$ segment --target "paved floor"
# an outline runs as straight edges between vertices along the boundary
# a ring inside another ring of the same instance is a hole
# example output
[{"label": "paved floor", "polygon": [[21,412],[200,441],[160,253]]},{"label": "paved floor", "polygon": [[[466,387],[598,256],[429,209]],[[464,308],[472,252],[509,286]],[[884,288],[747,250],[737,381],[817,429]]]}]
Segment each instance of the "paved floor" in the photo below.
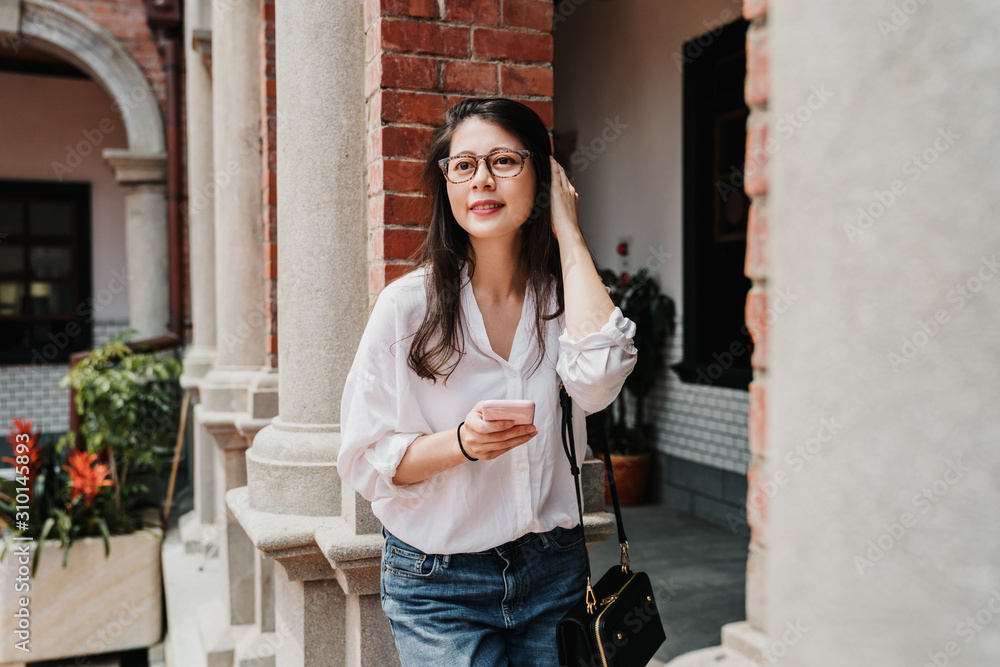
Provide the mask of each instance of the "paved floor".
[{"label": "paved floor", "polygon": [[[655,657],[664,663],[679,655],[700,648],[720,645],[720,629],[724,624],[745,619],[745,569],[749,539],[725,529],[662,506],[648,505],[621,508],[629,543],[629,553],[633,570],[644,571],[650,576],[667,639]],[[591,576],[598,578],[620,559],[620,550],[616,537],[593,547],[591,551]]]}]

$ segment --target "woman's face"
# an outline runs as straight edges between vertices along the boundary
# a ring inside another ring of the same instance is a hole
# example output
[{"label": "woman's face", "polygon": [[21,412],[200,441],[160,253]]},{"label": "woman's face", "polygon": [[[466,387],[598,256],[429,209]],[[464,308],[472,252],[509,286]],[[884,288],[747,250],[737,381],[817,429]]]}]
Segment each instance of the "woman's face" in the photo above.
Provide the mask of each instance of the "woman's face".
[{"label": "woman's face", "polygon": [[[485,160],[480,160],[475,175],[470,180],[457,184],[446,181],[449,199],[454,217],[460,226],[468,232],[471,237],[482,238],[493,238],[514,234],[533,211],[536,187],[535,167],[533,158],[529,157],[520,173],[516,177],[498,178],[489,173]],[[527,148],[514,135],[496,124],[472,117],[465,120],[458,126],[453,134],[449,152],[449,157],[461,154],[485,155],[498,148],[521,149]],[[472,209],[480,200],[487,200],[501,204],[500,208]]]}]

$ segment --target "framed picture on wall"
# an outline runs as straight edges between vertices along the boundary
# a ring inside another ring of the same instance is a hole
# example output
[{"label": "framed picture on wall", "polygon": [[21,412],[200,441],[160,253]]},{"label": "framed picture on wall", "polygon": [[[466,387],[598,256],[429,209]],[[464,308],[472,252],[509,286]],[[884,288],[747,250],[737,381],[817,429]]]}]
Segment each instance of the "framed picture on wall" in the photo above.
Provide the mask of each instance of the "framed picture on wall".
[{"label": "framed picture on wall", "polygon": [[714,119],[713,166],[715,186],[713,213],[713,243],[738,241],[745,243],[746,239],[750,201],[743,189],[743,170],[748,108],[744,108],[721,112]]}]

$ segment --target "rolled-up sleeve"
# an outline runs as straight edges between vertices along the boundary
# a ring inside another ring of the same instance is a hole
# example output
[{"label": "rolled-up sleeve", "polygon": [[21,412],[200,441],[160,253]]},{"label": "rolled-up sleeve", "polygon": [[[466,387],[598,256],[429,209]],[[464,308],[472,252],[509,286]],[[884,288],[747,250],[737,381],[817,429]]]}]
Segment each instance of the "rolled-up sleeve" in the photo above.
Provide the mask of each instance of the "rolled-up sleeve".
[{"label": "rolled-up sleeve", "polygon": [[403,407],[395,390],[396,373],[395,364],[404,362],[389,350],[396,339],[394,309],[387,295],[381,295],[373,310],[346,381],[341,403],[341,443],[337,458],[337,470],[343,481],[370,502],[396,497],[416,497],[421,495],[427,480],[407,485],[396,485],[392,480],[407,448],[422,432],[401,428]]},{"label": "rolled-up sleeve", "polygon": [[633,340],[636,324],[625,316],[617,305],[599,331],[588,334],[576,341],[570,339],[566,328],[559,337],[559,350],[556,369],[570,396],[588,415],[597,412],[608,406],[618,395],[637,361],[637,353]]},{"label": "rolled-up sleeve", "polygon": [[397,468],[409,445],[423,433],[415,432],[400,432],[395,429],[398,417],[397,401],[387,382],[367,372],[353,370],[346,380],[341,409],[341,445],[337,461],[338,471],[345,483],[371,502],[392,497],[417,497],[421,495],[423,482],[407,485],[398,485],[393,483]]}]

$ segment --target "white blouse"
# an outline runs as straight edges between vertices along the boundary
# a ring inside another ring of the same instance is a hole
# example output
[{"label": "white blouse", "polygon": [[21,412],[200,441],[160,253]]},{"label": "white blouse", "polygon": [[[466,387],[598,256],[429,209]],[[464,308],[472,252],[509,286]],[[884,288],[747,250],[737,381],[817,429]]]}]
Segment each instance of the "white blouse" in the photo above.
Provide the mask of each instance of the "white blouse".
[{"label": "white blouse", "polygon": [[[406,364],[410,346],[426,309],[424,283],[430,268],[415,269],[385,287],[375,303],[346,382],[341,403],[341,443],[336,466],[343,481],[372,503],[373,513],[393,535],[427,553],[448,554],[487,550],[531,532],[545,532],[557,527],[571,528],[579,523],[573,478],[561,439],[561,410],[558,386],[561,380],[573,402],[573,426],[578,460],[583,461],[587,447],[585,415],[602,410],[615,399],[636,362],[635,325],[617,306],[601,329],[573,342],[565,329],[565,315],[545,323],[546,357],[529,378],[528,373],[537,362],[538,346],[533,330],[535,298],[528,288],[507,362],[492,350],[466,268],[463,263],[460,298],[465,353],[445,387],[441,376],[436,384],[415,374]],[[486,399],[529,399],[535,402],[536,437],[494,459],[463,463],[417,483],[399,486],[391,482],[408,445],[418,436],[456,428],[478,401]],[[554,290],[551,304],[542,314],[556,311]]]}]

